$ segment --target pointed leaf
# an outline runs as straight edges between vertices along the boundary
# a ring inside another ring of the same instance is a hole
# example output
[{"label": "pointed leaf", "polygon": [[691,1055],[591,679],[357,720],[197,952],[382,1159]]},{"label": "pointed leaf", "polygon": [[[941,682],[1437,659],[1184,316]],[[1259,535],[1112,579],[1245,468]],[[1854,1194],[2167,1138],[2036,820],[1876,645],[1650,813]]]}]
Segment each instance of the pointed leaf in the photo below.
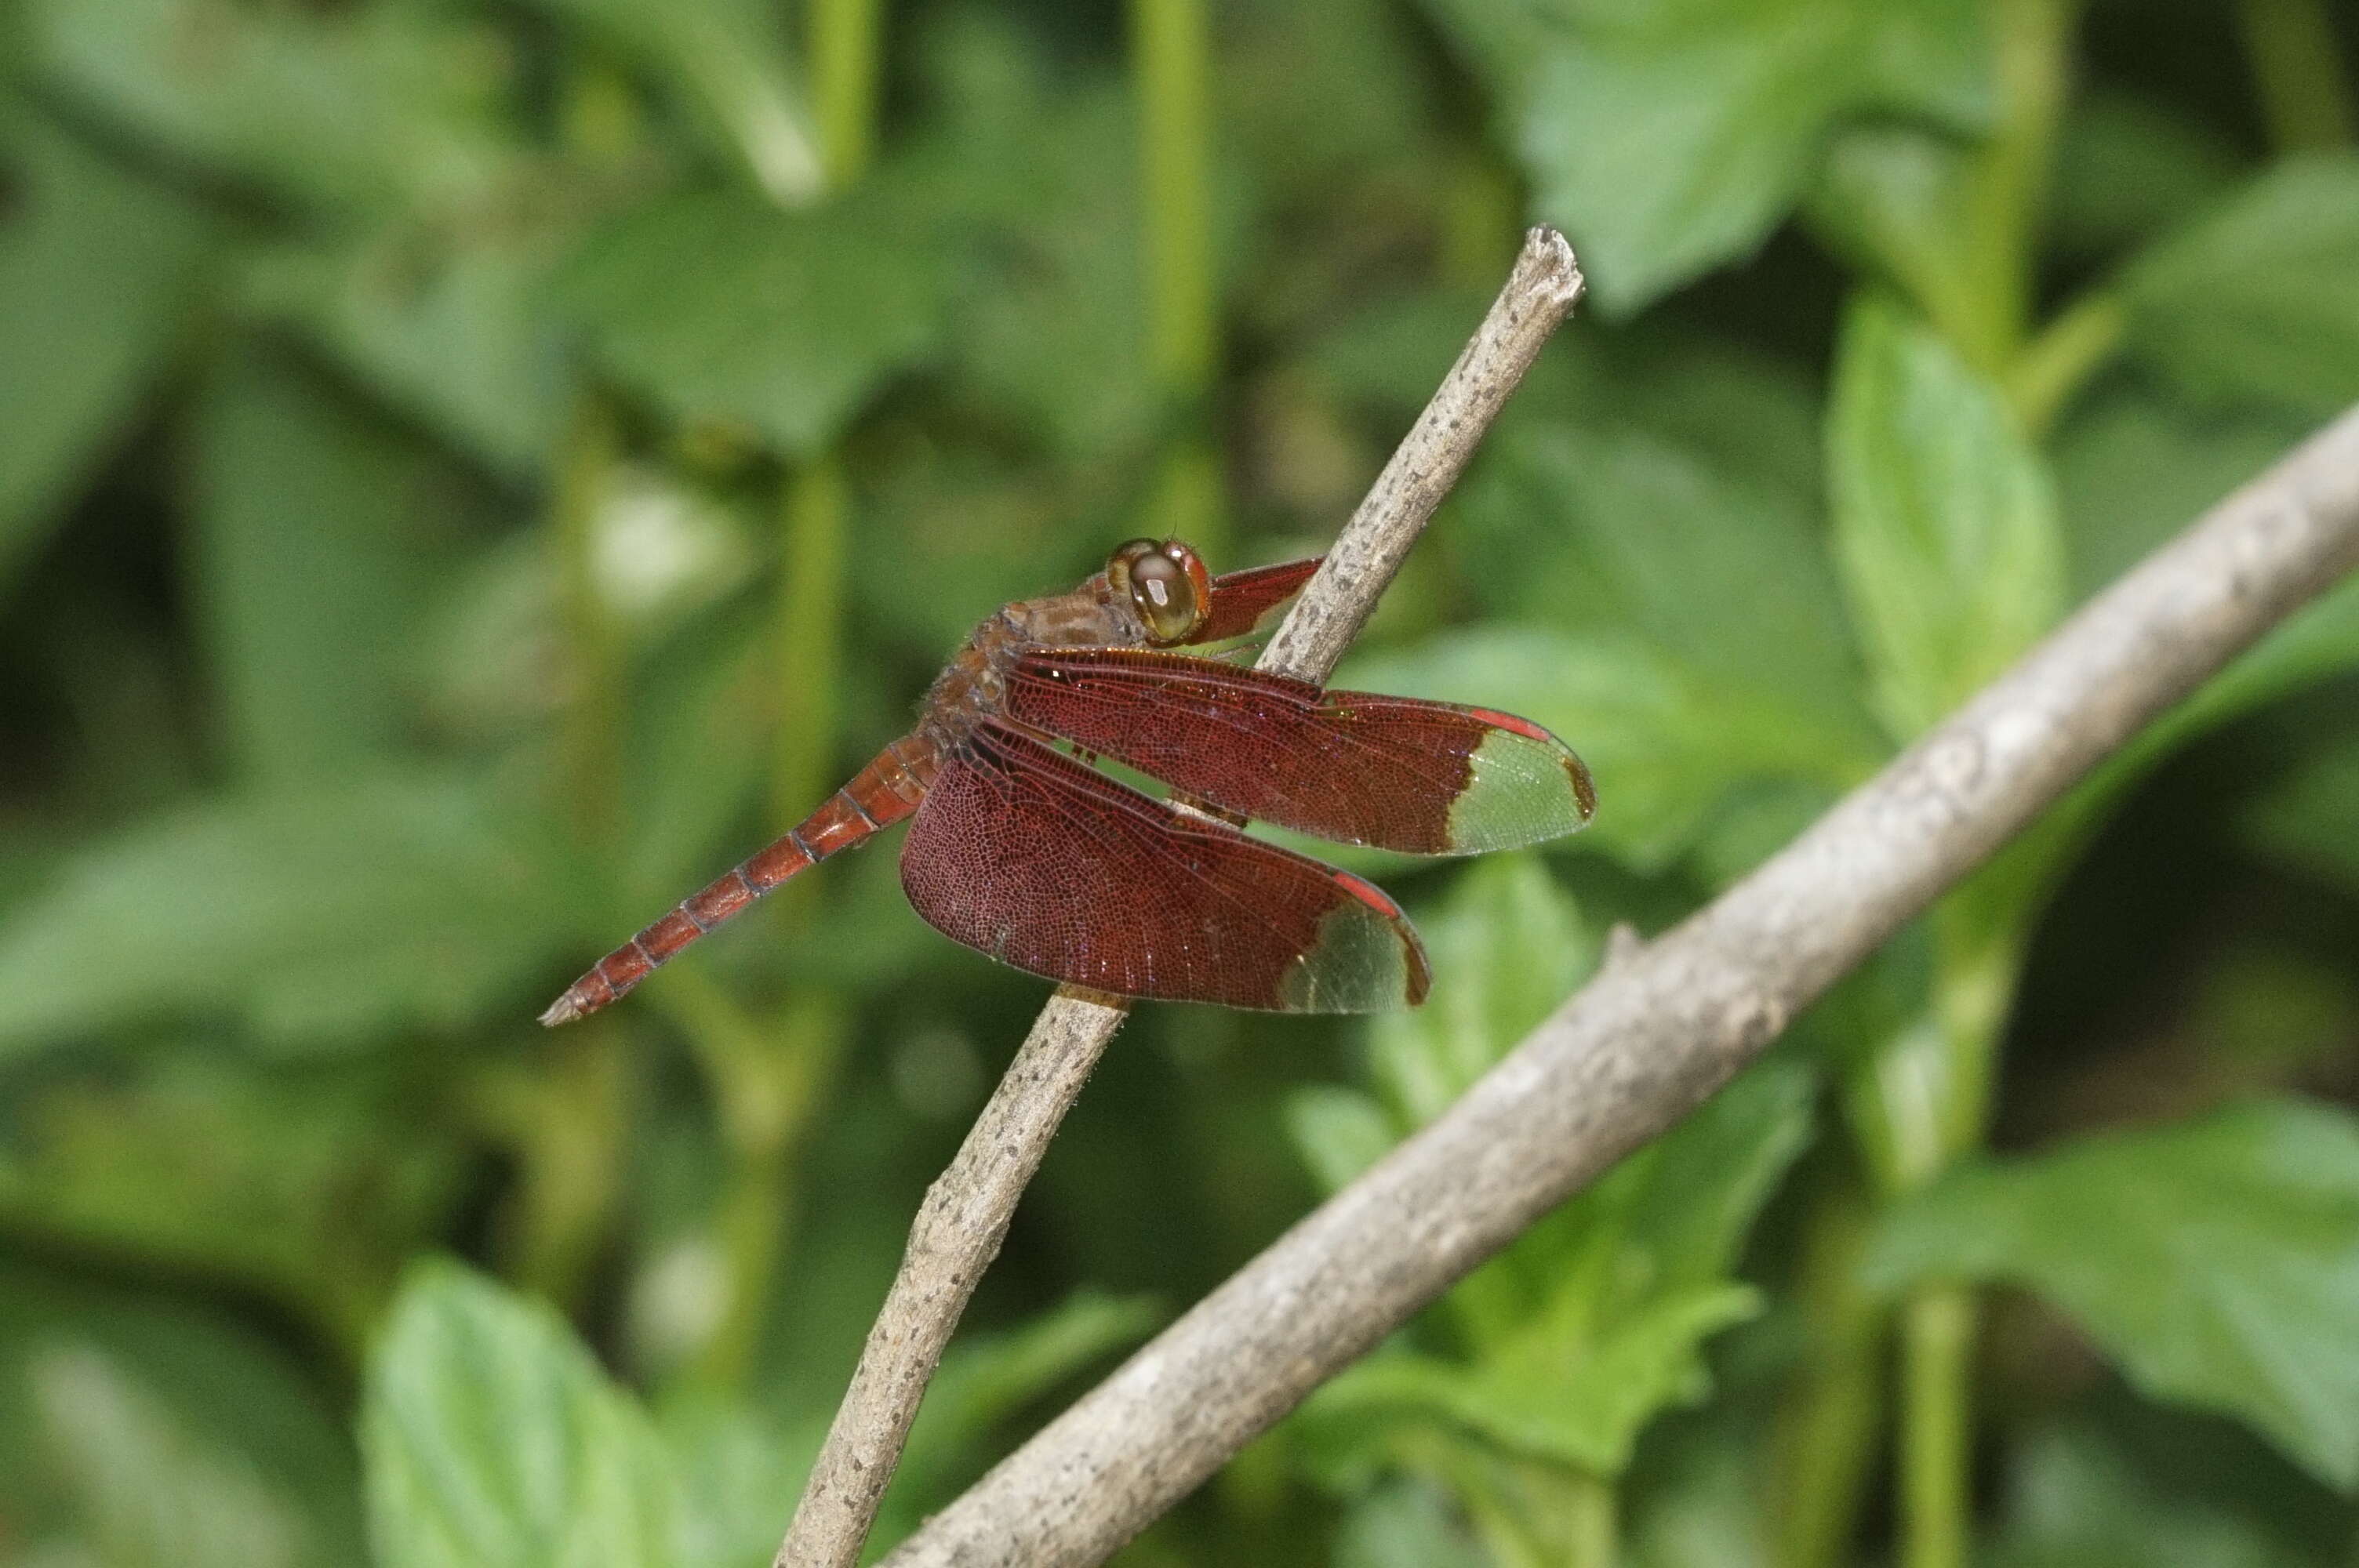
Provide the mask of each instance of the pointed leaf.
[{"label": "pointed leaf", "polygon": [[54,1346],[32,1357],[27,1371],[46,1430],[47,1448],[88,1523],[91,1544],[111,1568],[304,1568],[334,1561],[300,1509],[238,1451],[190,1429],[169,1406],[124,1368],[92,1346]]},{"label": "pointed leaf", "polygon": [[672,0],[653,6],[626,0],[539,0],[545,9],[589,27],[662,75],[712,124],[772,200],[789,207],[806,204],[820,196],[825,183],[816,140],[774,12],[753,0]]},{"label": "pointed leaf", "polygon": [[195,528],[191,554],[212,676],[221,693],[228,752],[243,778],[265,785],[334,778],[389,751],[401,730],[404,663],[444,519],[468,499],[463,480],[426,449],[383,430],[290,361],[255,350],[228,354],[199,403],[190,484]]},{"label": "pointed leaf", "polygon": [[415,1270],[371,1364],[361,1421],[372,1539],[380,1568],[669,1568],[680,1561],[677,1487],[665,1453],[637,1405],[608,1380],[570,1329],[551,1310],[447,1262]]},{"label": "pointed leaf", "polygon": [[484,227],[447,224],[403,214],[359,235],[276,245],[247,262],[244,280],[245,305],[258,317],[289,322],[388,404],[454,439],[506,477],[536,481],[549,461],[560,427],[568,387],[560,327],[546,306],[547,279],[563,252],[578,238],[570,210],[562,217],[529,211],[512,223]]},{"label": "pointed leaf", "polygon": [[18,903],[0,925],[0,990],[11,1002],[0,1018],[0,1054],[141,1020],[187,1013],[235,1014],[266,1039],[310,1045],[349,1043],[401,1028],[453,1028],[520,994],[577,941],[575,926],[592,912],[554,855],[494,809],[473,781],[440,775],[373,774],[316,792],[281,797],[228,797],[189,806],[96,844],[71,860],[48,892]]},{"label": "pointed leaf", "polygon": [[591,351],[603,366],[678,421],[748,432],[792,457],[807,454],[827,442],[891,374],[927,351],[936,335],[941,284],[925,252],[880,219],[877,202],[846,198],[804,213],[788,214],[746,191],[721,190],[658,200],[635,210],[600,231],[565,268],[556,286],[560,308],[584,325]]},{"label": "pointed leaf", "polygon": [[2133,311],[2132,342],[2138,351],[2193,395],[2215,401],[2242,400],[2288,407],[2321,419],[2359,399],[2359,154],[2335,153],[2289,157],[2184,232],[2158,244],[2130,266],[2123,287]]},{"label": "pointed leaf", "polygon": [[2049,480],[2039,458],[2016,427],[1998,390],[1969,370],[1942,341],[1888,302],[1870,296],[1852,309],[1841,347],[1829,442],[1836,547],[1854,621],[1862,631],[1881,713],[1896,740],[1912,739],[1998,673],[2051,624],[2061,609],[2064,563]]},{"label": "pointed leaf", "polygon": [[1540,856],[1529,852],[1483,857],[1461,874],[1441,911],[1419,918],[1435,983],[1426,1007],[1373,1020],[1368,1027],[1375,1075],[1407,1126],[1419,1125],[1436,1117],[1568,995],[1595,965],[1597,947],[1571,896],[1556,884]]},{"label": "pointed leaf", "polygon": [[2347,1113],[2293,1100],[2244,1104],[2189,1124],[2081,1138],[2045,1156],[1962,1169],[1893,1213],[1874,1245],[1868,1269],[1886,1287],[1926,1278],[2003,1281],[2034,1290],[2068,1312],[2149,1396],[2230,1414],[2255,1427],[2317,1476],[2346,1489],[2359,1486],[2359,1357],[2346,1330],[2359,1310],[2359,1127]]},{"label": "pointed leaf", "polygon": [[1510,1453],[1613,1476],[1626,1465],[1639,1432],[1663,1410],[1701,1398],[1707,1386],[1700,1348],[1712,1334],[1759,1311],[1758,1292],[1727,1277],[1756,1216],[1808,1139],[1811,1086],[1809,1073],[1782,1061],[1756,1068],[1732,1084],[1686,1123],[1624,1163],[1519,1241],[1510,1253],[1451,1292],[1477,1353],[1466,1362],[1406,1353],[1375,1356],[1338,1378],[1311,1400],[1307,1416],[1314,1424],[1376,1421],[1363,1441],[1379,1438],[1384,1420],[1445,1423]]},{"label": "pointed leaf", "polygon": [[1843,120],[1886,106],[1973,121],[1984,111],[1984,48],[1977,8],[1948,0],[1879,5],[1862,0],[1659,0],[1643,6],[1523,5],[1480,0],[1434,0],[1444,25],[1460,33],[1511,121],[1539,215],[1564,227],[1580,251],[1602,308],[1629,313],[1704,271],[1751,253],[1792,206],[1830,130]]},{"label": "pointed leaf", "polygon": [[[1713,685],[1782,705],[1839,739],[1847,722],[1860,727],[1854,749],[1872,746],[1874,738],[1855,707],[1856,661],[1842,626],[1841,601],[1809,495],[1786,489],[1771,461],[1707,445],[1701,431],[1663,429],[1660,416],[1640,427],[1609,426],[1593,430],[1554,420],[1517,421],[1491,449],[1460,501],[1468,575],[1490,608],[1588,635],[1610,632],[1635,634]],[[1710,375],[1701,365],[1689,406],[1712,404],[1719,420],[1749,424],[1767,387],[1735,390],[1729,375]]]},{"label": "pointed leaf", "polygon": [[2242,1499],[2220,1495],[2223,1475],[2217,1444],[2184,1444],[2162,1474],[2141,1463],[2130,1446],[2086,1418],[2041,1430],[2010,1446],[2005,1516],[1989,1559],[1994,1568],[2312,1568],[2320,1560],[2307,1546],[2340,1522],[2302,1518],[2278,1495]]},{"label": "pointed leaf", "polygon": [[326,11],[216,5],[208,0],[38,0],[25,7],[25,61],[49,87],[95,109],[125,133],[234,181],[341,210],[439,202],[478,194],[515,155],[498,114],[502,56],[481,21],[427,5],[365,5]]},{"label": "pointed leaf", "polygon": [[[170,1554],[176,1503],[203,1518],[207,1557],[266,1534],[299,1543],[299,1562],[325,1568],[362,1559],[356,1465],[344,1415],[319,1385],[316,1342],[297,1352],[283,1334],[258,1334],[236,1312],[199,1306],[190,1292],[99,1285],[87,1267],[53,1271],[16,1261],[0,1266],[0,1489],[14,1528],[41,1523],[125,1568],[165,1567],[188,1559]],[[243,1519],[214,1512],[217,1500],[236,1515],[241,1501],[254,1502],[264,1530],[247,1535]]]},{"label": "pointed leaf", "polygon": [[9,112],[6,149],[11,191],[0,216],[0,592],[61,516],[74,487],[128,419],[183,332],[215,239],[202,216],[158,189],[133,178],[47,124]]},{"label": "pointed leaf", "polygon": [[0,1159],[0,1214],[15,1230],[101,1254],[120,1255],[269,1295],[301,1314],[328,1341],[355,1346],[390,1296],[399,1259],[423,1247],[447,1215],[468,1152],[452,1130],[404,1125],[414,1108],[409,1096],[361,1074],[245,1067],[202,1050],[142,1055],[136,1068],[57,1081],[21,1100],[17,1132]]},{"label": "pointed leaf", "polygon": [[1787,703],[1755,703],[1745,689],[1719,687],[1648,643],[1627,637],[1582,636],[1523,625],[1500,624],[1448,634],[1402,652],[1353,659],[1338,674],[1336,685],[1493,707],[1528,718],[1566,740],[1601,781],[1598,816],[1573,846],[1600,848],[1643,871],[1658,869],[1692,845],[1718,806],[1739,785],[1763,777],[1812,780],[1838,785],[1862,775],[1870,754],[1849,723],[1829,725]]}]

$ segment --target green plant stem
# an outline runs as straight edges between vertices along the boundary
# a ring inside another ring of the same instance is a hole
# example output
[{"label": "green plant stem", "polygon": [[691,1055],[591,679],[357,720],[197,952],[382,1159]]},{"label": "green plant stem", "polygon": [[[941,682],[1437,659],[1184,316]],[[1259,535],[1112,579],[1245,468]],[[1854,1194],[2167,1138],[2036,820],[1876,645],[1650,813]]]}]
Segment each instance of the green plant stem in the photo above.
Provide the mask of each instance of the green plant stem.
[{"label": "green plant stem", "polygon": [[2070,85],[2072,34],[2078,16],[2077,0],[1990,0],[1999,108],[1996,126],[1983,153],[1971,200],[1968,243],[1973,252],[1981,308],[1973,316],[1973,341],[1957,345],[1969,360],[1993,373],[2001,373],[2012,362],[2028,330],[2038,235],[2052,169],[2058,131]]},{"label": "green plant stem", "polygon": [[826,990],[810,988],[792,993],[776,1015],[758,1019],[742,1008],[699,968],[686,968],[658,994],[661,1002],[692,1044],[714,1097],[729,1170],[713,1224],[727,1268],[728,1290],[717,1325],[697,1356],[696,1369],[703,1379],[720,1386],[737,1386],[749,1374],[766,1315],[769,1294],[790,1238],[794,1215],[793,1164],[832,1083],[847,1033],[839,1000]]},{"label": "green plant stem", "polygon": [[879,0],[810,0],[807,48],[811,63],[811,90],[822,165],[829,190],[841,190],[864,174],[872,157],[879,70],[881,19]]},{"label": "green plant stem", "polygon": [[2094,289],[2055,316],[2017,356],[2008,384],[2009,397],[2027,434],[2036,441],[2046,436],[2063,407],[2114,358],[2126,336],[2129,312],[2120,297],[2109,292]]},{"label": "green plant stem", "polygon": [[1210,401],[1220,359],[1211,187],[1211,76],[1209,27],[1203,0],[1131,0],[1132,59],[1139,125],[1142,265],[1147,294],[1148,364],[1174,426],[1146,505],[1144,525],[1148,532],[1188,538],[1217,564],[1225,547],[1219,453],[1210,426]]},{"label": "green plant stem", "polygon": [[[616,1029],[602,1019],[542,1043],[528,1065],[494,1065],[473,1076],[468,1087],[474,1110],[517,1162],[515,1186],[498,1222],[506,1270],[519,1283],[565,1305],[577,1302],[605,1235],[616,1192],[614,1177],[622,1136],[622,1049]],[[579,395],[555,459],[549,515],[569,698],[560,725],[558,780],[578,843],[593,860],[610,851],[620,837],[625,685],[620,637],[598,582],[596,555],[599,517],[621,447],[615,416],[601,395],[586,388]]]},{"label": "green plant stem", "polygon": [[1442,196],[1440,232],[1437,258],[1439,275],[1449,287],[1472,291],[1486,288],[1509,269],[1519,244],[1519,193],[1515,176],[1489,144],[1477,142],[1460,148],[1451,159],[1452,176]]},{"label": "green plant stem", "polygon": [[[2102,312],[2063,320],[2024,368],[2043,222],[2061,119],[2070,88],[2079,0],[1989,0],[1999,105],[1998,120],[1973,183],[1969,237],[1980,307],[1960,324],[1973,338],[1957,345],[1970,362],[2017,384],[2019,406],[2044,421],[2111,351]],[[1973,894],[1962,891],[1945,901],[1935,918],[1938,957],[1932,1027],[1911,1033],[1875,1071],[1889,1119],[1879,1131],[1882,1184],[1888,1195],[1928,1181],[1980,1142],[1986,1119],[2000,1033],[2012,997],[2021,947],[2020,925],[1978,923]],[[1973,1306],[1970,1294],[1948,1291],[1914,1295],[1901,1307],[1900,1516],[1898,1554],[1906,1568],[1963,1568],[1971,1535],[1970,1400]]]},{"label": "green plant stem", "polygon": [[[1864,1141],[1886,1199],[1923,1186],[1980,1144],[1985,1134],[2003,1033],[2018,981],[2025,937],[2037,904],[2028,892],[2040,884],[2017,875],[2019,866],[2002,860],[1949,896],[1935,910],[1936,968],[1930,1016],[1896,1040],[1875,1065],[1872,1109],[1878,1131]],[[1900,1307],[1899,1556],[1905,1568],[1963,1568],[1971,1535],[1971,1385],[1975,1320],[1974,1298],[1962,1287],[1918,1290]]]},{"label": "green plant stem", "polygon": [[1216,355],[1211,223],[1209,42],[1203,0],[1132,0],[1134,71],[1139,111],[1144,257],[1148,295],[1149,360],[1158,380],[1173,388],[1200,389],[1212,374]]},{"label": "green plant stem", "polygon": [[578,839],[594,853],[611,846],[619,833],[624,687],[618,636],[598,583],[595,554],[598,517],[618,454],[619,439],[613,413],[599,394],[585,390],[579,396],[557,456],[549,525],[556,554],[560,623],[565,643],[569,697],[561,727],[561,785]]},{"label": "green plant stem", "polygon": [[1872,1217],[1866,1195],[1854,1176],[1827,1178],[1814,1194],[1796,1288],[1810,1336],[1802,1369],[1788,1386],[1777,1414],[1773,1461],[1772,1560],[1777,1568],[1831,1568],[1851,1560],[1860,1509],[1873,1468],[1885,1400],[1888,1311],[1860,1284],[1859,1271]]},{"label": "green plant stem", "polygon": [[1566,1562],[1571,1568],[1613,1568],[1618,1558],[1618,1502],[1614,1480],[1585,1471],[1570,1471],[1566,1495],[1568,1530]]},{"label": "green plant stem", "polygon": [[[696,1369],[706,1381],[734,1387],[749,1376],[789,1237],[796,1163],[817,1106],[832,1083],[847,1032],[841,1000],[820,988],[797,987],[772,1016],[756,1020],[690,965],[676,976],[663,996],[697,1055],[714,1102],[727,1166],[712,1222],[726,1267],[727,1292],[718,1325],[697,1356]],[[841,459],[830,450],[792,465],[781,488],[779,577],[772,625],[776,711],[768,794],[773,829],[782,832],[797,824],[836,786],[838,706],[851,493]],[[873,155],[881,26],[878,0],[810,0],[807,41],[821,157],[829,190],[842,189],[864,173]],[[804,879],[770,896],[769,920],[783,935],[808,929],[816,916],[820,884]]]},{"label": "green plant stem", "polygon": [[579,1304],[605,1236],[614,1200],[625,1131],[624,1096],[625,1066],[621,1033],[609,1020],[594,1020],[538,1044],[541,1056],[529,1065],[497,1065],[476,1075],[470,1086],[473,1111],[497,1140],[515,1152],[516,1184],[497,1225],[505,1271],[521,1286],[570,1309]]},{"label": "green plant stem", "polygon": [[2319,0],[2240,0],[2238,14],[2256,93],[2273,146],[2279,152],[2332,148],[2350,145],[2354,135],[2354,112],[2345,83],[2335,32],[2327,7]]},{"label": "green plant stem", "polygon": [[1971,1378],[1977,1308],[1971,1293],[1961,1288],[1927,1288],[1912,1294],[1901,1310],[1903,1391],[1899,1499],[1903,1568],[1965,1568],[1971,1542]]},{"label": "green plant stem", "polygon": [[783,494],[781,570],[774,619],[777,719],[771,781],[771,818],[780,832],[806,816],[836,784],[835,732],[850,498],[842,465],[832,455],[821,455],[800,465],[788,477]]}]

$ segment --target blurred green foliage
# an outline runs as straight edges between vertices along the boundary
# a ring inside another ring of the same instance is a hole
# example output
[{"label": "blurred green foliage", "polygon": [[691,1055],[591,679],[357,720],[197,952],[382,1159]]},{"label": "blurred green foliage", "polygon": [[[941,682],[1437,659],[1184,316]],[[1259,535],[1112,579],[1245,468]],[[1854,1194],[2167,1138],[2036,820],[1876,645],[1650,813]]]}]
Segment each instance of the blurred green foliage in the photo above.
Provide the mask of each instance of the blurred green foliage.
[{"label": "blurred green foliage", "polygon": [[[772,1549],[917,1206],[1044,989],[932,936],[900,903],[888,849],[837,862],[588,1024],[545,1035],[529,1020],[582,964],[766,837],[898,730],[940,658],[997,603],[1073,581],[1125,535],[1184,527],[1234,565],[1318,548],[1458,350],[1530,218],[1564,226],[1590,270],[1593,303],[1541,360],[1342,678],[1523,711],[1572,740],[1600,780],[1597,827],[1548,851],[1461,867],[1381,862],[1427,930],[1438,982],[1424,1011],[1354,1024],[1143,1009],[1068,1124],[934,1389],[877,1533],[880,1549],[969,1482],[1066,1393],[1448,1103],[1603,961],[1610,925],[1666,926],[1753,865],[2128,565],[2359,395],[2359,25],[2326,0],[1144,0],[1121,7],[855,0],[25,0],[0,14],[0,1564],[16,1568],[750,1564]],[[1130,1548],[1126,1562],[1379,1564],[2337,1564],[2359,1544],[2350,1325],[2359,1282],[2359,589],[2346,584],[2242,659],[1897,941],[1704,1110],[1523,1237]]]}]

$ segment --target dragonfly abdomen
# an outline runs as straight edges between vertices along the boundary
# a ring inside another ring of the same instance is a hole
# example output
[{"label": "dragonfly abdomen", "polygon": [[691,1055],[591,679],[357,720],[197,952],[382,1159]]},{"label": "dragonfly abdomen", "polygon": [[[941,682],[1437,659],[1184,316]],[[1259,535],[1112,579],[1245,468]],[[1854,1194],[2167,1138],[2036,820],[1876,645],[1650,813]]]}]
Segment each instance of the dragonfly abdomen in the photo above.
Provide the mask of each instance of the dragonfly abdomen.
[{"label": "dragonfly abdomen", "polygon": [[544,1026],[559,1025],[611,1005],[691,943],[807,868],[860,842],[914,812],[939,767],[935,751],[929,742],[912,735],[895,741],[793,829],[670,911],[601,959],[539,1016]]}]

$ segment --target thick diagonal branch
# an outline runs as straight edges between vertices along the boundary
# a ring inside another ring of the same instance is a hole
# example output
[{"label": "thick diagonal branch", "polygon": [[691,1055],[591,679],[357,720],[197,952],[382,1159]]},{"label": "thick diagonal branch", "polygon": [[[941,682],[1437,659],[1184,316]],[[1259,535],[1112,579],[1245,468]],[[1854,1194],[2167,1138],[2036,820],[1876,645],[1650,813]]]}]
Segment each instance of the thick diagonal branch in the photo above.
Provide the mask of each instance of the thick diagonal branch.
[{"label": "thick diagonal branch", "polygon": [[1064,1568],[1100,1562],[1332,1376],[1505,1246],[1535,1219],[1690,1110],[1764,1048],[1798,1012],[2148,722],[2359,561],[2359,410],[2353,410],[2090,603],[2005,675],[1761,868],[1679,927],[1610,965],[1445,1113],[1280,1238],[888,1557],[886,1568]]},{"label": "thick diagonal branch", "polygon": [[[929,1189],[915,1221],[900,1271],[878,1315],[773,1568],[850,1568],[859,1554],[926,1389],[979,1277],[998,1251],[1016,1203],[1094,1064],[1126,1013],[1121,1000],[1064,988],[1047,1005],[951,1163]],[[1502,292],[1421,416],[1404,438],[1260,659],[1259,666],[1323,683],[1549,336],[1578,302],[1583,281],[1563,236],[1545,228],[1532,231]]]}]

